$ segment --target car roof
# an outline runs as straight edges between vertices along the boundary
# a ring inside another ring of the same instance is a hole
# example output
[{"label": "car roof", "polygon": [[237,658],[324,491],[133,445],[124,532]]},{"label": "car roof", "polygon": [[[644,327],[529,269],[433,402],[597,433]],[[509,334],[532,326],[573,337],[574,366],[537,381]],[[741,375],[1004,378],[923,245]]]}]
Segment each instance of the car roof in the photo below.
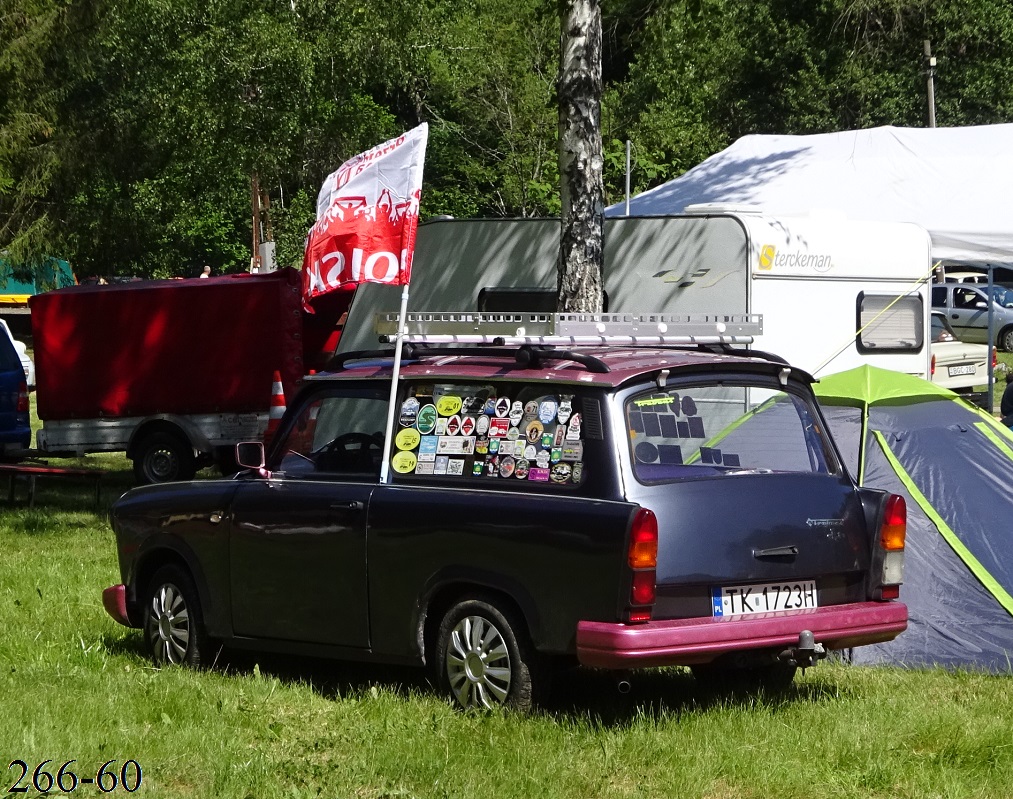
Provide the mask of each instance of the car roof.
[{"label": "car roof", "polygon": [[[400,374],[406,378],[545,380],[568,383],[613,387],[647,376],[653,376],[663,369],[697,372],[734,370],[775,376],[788,367],[794,377],[810,384],[814,379],[805,372],[761,352],[751,354],[746,350],[719,352],[693,348],[610,346],[560,349],[532,348],[536,364],[519,362],[517,354],[526,348],[489,348],[487,352],[460,352],[450,347],[435,355],[431,349],[421,356],[402,361]],[[370,353],[368,357],[339,364],[340,371],[328,372],[307,379],[383,378],[392,375],[393,353]],[[606,370],[578,361],[589,357],[604,366]]]}]

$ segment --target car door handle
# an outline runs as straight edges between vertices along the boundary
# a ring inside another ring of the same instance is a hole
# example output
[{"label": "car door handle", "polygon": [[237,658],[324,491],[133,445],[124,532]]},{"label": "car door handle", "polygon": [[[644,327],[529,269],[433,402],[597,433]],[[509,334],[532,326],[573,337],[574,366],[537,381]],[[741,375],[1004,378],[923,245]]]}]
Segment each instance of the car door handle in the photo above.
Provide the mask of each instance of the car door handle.
[{"label": "car door handle", "polygon": [[793,545],[785,546],[762,549],[753,549],[753,556],[758,559],[765,558],[793,558],[797,556],[798,552],[798,547]]},{"label": "car door handle", "polygon": [[359,511],[363,510],[365,506],[364,502],[356,500],[334,503],[330,505],[331,509],[340,510],[350,510]]}]

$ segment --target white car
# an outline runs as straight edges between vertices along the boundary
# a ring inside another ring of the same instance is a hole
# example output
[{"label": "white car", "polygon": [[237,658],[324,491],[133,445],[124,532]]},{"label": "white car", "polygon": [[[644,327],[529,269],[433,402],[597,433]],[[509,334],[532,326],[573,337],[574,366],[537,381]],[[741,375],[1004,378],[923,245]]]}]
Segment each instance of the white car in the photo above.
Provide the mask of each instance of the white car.
[{"label": "white car", "polygon": [[32,359],[28,356],[26,344],[19,340],[15,339],[6,321],[0,318],[0,327],[13,344],[21,362],[27,384],[30,389],[35,388],[35,367]]},{"label": "white car", "polygon": [[949,282],[984,284],[988,284],[988,276],[986,273],[973,271],[957,271],[949,272],[944,272],[944,282],[951,283]]},{"label": "white car", "polygon": [[[931,344],[932,382],[959,393],[970,393],[975,387],[988,385],[988,360],[990,356],[988,345],[963,342],[958,339],[944,314],[934,311],[931,315]],[[996,364],[995,350],[991,350],[993,369]]]}]

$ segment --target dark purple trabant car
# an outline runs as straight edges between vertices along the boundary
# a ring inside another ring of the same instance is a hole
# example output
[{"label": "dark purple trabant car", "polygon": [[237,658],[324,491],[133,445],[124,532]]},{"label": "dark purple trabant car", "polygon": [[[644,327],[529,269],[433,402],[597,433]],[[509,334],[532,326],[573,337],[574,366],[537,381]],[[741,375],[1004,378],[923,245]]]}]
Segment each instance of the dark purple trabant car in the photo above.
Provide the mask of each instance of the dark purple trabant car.
[{"label": "dark purple trabant car", "polygon": [[893,639],[907,627],[907,609],[899,600],[907,510],[901,497],[858,487],[843,466],[810,389],[811,377],[773,357],[725,347],[605,346],[595,348],[489,347],[415,349],[401,367],[389,443],[386,438],[393,366],[388,360],[348,359],[329,374],[307,378],[270,443],[264,463],[228,479],[148,486],[128,491],[112,508],[122,580],[104,592],[105,606],[117,621],[142,630],[156,664],[209,662],[217,645],[429,667],[440,686],[462,706],[528,706],[546,691],[557,668],[574,663],[618,671],[669,665],[690,666],[698,679],[782,688],[825,653]]}]

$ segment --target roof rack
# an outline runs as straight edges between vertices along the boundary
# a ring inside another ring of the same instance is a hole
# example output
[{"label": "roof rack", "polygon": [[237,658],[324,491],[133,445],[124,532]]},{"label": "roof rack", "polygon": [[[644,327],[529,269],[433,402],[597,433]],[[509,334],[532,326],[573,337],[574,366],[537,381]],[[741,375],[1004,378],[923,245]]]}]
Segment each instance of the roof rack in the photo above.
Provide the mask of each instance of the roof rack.
[{"label": "roof rack", "polygon": [[[639,314],[517,313],[441,312],[414,312],[405,314],[402,341],[411,343],[519,345],[526,344],[565,346],[598,345],[658,345],[747,344],[762,333],[762,314],[726,315],[679,315],[656,313]],[[377,314],[376,330],[384,343],[392,343],[397,338],[399,314]]]}]

